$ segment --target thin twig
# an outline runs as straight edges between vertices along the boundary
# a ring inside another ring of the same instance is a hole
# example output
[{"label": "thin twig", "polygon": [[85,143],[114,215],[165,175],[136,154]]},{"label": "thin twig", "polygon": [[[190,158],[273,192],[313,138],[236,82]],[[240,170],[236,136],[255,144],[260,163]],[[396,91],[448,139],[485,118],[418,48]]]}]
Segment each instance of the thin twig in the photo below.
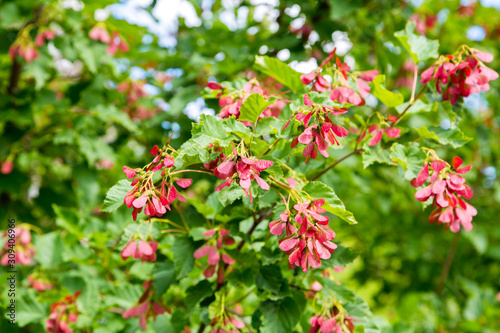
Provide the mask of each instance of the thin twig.
[{"label": "thin twig", "polygon": [[262,154],[259,157],[263,156],[267,154],[281,139],[282,138],[277,138],[273,144]]},{"label": "thin twig", "polygon": [[396,121],[391,124],[391,127],[395,126],[400,120],[403,116],[408,110],[421,96],[425,90],[425,88],[428,86],[424,84],[418,93],[415,97],[413,101],[411,101],[401,114],[397,116]]},{"label": "thin twig", "polygon": [[326,168],[318,174],[314,176],[311,180],[312,181],[316,180],[328,171],[333,168],[338,164],[349,157],[356,154],[360,153],[362,150],[362,148],[357,148],[357,149],[338,159],[332,164]]},{"label": "thin twig", "polygon": [[410,103],[413,103],[415,95],[416,88],[418,75],[418,68],[415,64],[414,71],[414,77],[412,89],[410,101]]}]

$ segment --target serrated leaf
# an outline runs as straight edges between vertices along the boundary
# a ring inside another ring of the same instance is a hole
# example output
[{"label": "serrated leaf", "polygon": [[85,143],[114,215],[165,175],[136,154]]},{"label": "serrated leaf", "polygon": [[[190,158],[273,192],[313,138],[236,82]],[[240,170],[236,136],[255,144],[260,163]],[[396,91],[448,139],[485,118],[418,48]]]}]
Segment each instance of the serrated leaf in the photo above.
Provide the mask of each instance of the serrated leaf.
[{"label": "serrated leaf", "polygon": [[389,149],[386,149],[380,144],[370,147],[367,142],[363,147],[363,156],[362,154],[363,167],[366,168],[376,162],[381,163],[388,164],[391,162],[390,151]]},{"label": "serrated leaf", "polygon": [[17,324],[21,327],[23,327],[30,323],[42,323],[46,319],[48,311],[48,305],[44,304],[41,304],[38,302],[36,293],[33,288],[28,289],[26,294],[19,298],[16,305],[17,311],[15,319]]},{"label": "serrated leaf", "polygon": [[423,127],[419,128],[414,128],[422,139],[430,139],[438,142],[442,144],[446,144],[450,145],[455,148],[461,147],[473,139],[467,136],[458,128],[446,130],[438,127]]},{"label": "serrated leaf", "polygon": [[290,67],[286,64],[277,59],[266,56],[256,56],[255,59],[254,68],[259,71],[266,75],[270,76],[274,78],[279,82],[283,84],[291,89],[295,92],[299,91],[305,88],[300,78],[301,74],[297,72]]},{"label": "serrated leaf", "polygon": [[364,321],[370,321],[372,314],[366,302],[358,296],[348,288],[343,285],[340,285],[330,279],[324,278],[323,281],[323,288],[320,293],[327,295],[330,295],[339,300],[343,303],[344,308],[348,311],[349,315],[359,320]]},{"label": "serrated leaf", "polygon": [[265,100],[261,94],[254,93],[249,96],[242,104],[240,110],[240,114],[238,120],[241,121],[249,121],[253,123],[256,123],[260,116],[267,106],[271,105],[272,103]]},{"label": "serrated leaf", "polygon": [[333,266],[338,267],[343,267],[352,262],[357,258],[358,254],[354,252],[349,248],[345,247],[341,245],[338,245],[334,252],[332,254],[330,258],[326,260],[323,260],[323,263],[324,267],[329,267]]},{"label": "serrated leaf", "polygon": [[308,193],[312,198],[317,199],[321,199],[321,198],[326,200],[330,206],[334,207],[338,207],[342,209],[345,209],[344,205],[335,193],[333,189],[327,185],[319,181],[311,181],[302,188],[302,190]]},{"label": "serrated leaf", "polygon": [[401,43],[410,55],[415,63],[429,59],[434,59],[439,57],[438,51],[439,47],[439,42],[436,40],[431,40],[423,36],[419,36],[414,33],[416,25],[416,22],[409,21],[406,25],[405,30],[399,31],[394,34],[395,36]]},{"label": "serrated leaf", "polygon": [[435,102],[432,106],[432,111],[437,112],[445,112],[449,119],[452,125],[456,123],[457,121],[457,114],[453,111],[453,107],[449,101],[445,101],[441,102]]},{"label": "serrated leaf", "polygon": [[308,193],[312,198],[316,199],[320,199],[322,198],[326,200],[326,204],[321,207],[329,212],[339,217],[344,220],[350,224],[354,224],[358,223],[355,219],[353,214],[345,209],[343,202],[337,196],[332,188],[321,182],[317,181],[313,181],[305,185],[302,190]]},{"label": "serrated leaf", "polygon": [[391,148],[391,158],[395,160],[405,171],[404,177],[408,180],[415,178],[422,167],[425,157],[426,157],[424,152],[420,151],[418,143],[413,143],[407,148],[399,143],[395,143]]},{"label": "serrated leaf", "polygon": [[186,276],[190,273],[194,266],[194,259],[193,255],[195,250],[194,245],[191,239],[187,237],[176,237],[173,245],[171,250],[173,255],[174,267],[176,274],[176,278],[179,279]]},{"label": "serrated leaf", "polygon": [[277,265],[262,265],[260,269],[255,281],[256,285],[261,289],[268,290],[275,293],[279,292],[283,283],[283,278],[280,267]]},{"label": "serrated leaf", "polygon": [[120,207],[124,203],[124,199],[126,194],[131,188],[131,184],[130,180],[122,179],[107,192],[106,197],[100,211],[110,213],[114,211]]},{"label": "serrated leaf", "polygon": [[[432,110],[433,109],[433,105],[432,104],[428,104],[419,99],[415,101],[414,101],[412,105],[407,109],[405,114],[411,114],[419,112],[428,112]],[[410,102],[406,102],[396,107],[396,110],[400,113],[402,113],[410,104]]]},{"label": "serrated leaf", "polygon": [[293,329],[300,319],[301,316],[300,309],[296,302],[291,297],[287,297],[278,301],[268,300],[261,304],[260,310],[263,314],[263,318],[261,330],[262,333],[288,333],[293,331]]},{"label": "serrated leaf", "polygon": [[373,81],[373,87],[372,94],[378,98],[378,99],[388,107],[396,107],[404,102],[404,98],[402,94],[396,92],[392,92],[388,90],[384,87],[385,79],[385,75],[378,75]]},{"label": "serrated leaf", "polygon": [[244,196],[244,192],[242,188],[238,185],[234,183],[230,186],[224,188],[219,191],[219,195],[218,198],[220,202],[224,207],[243,197]]},{"label": "serrated leaf", "polygon": [[184,302],[188,311],[191,311],[200,301],[213,294],[211,283],[207,280],[202,280],[197,284],[188,288],[186,291],[186,297]]},{"label": "serrated leaf", "polygon": [[167,259],[167,260],[160,262],[156,262],[152,274],[153,286],[155,290],[156,294],[160,296],[163,295],[170,285],[174,282],[174,278],[175,272],[174,265],[171,261]]}]

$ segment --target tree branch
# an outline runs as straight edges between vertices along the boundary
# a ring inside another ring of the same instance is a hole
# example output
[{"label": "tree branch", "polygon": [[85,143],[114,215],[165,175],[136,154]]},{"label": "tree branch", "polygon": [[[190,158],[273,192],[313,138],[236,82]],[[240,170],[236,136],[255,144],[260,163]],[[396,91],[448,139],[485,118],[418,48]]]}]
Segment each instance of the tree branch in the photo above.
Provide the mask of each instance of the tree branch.
[{"label": "tree branch", "polygon": [[332,164],[326,168],[318,174],[311,178],[311,181],[313,181],[317,179],[327,172],[328,171],[333,168],[338,164],[349,157],[353,155],[358,154],[362,151],[362,148],[357,148],[357,149],[338,159]]}]

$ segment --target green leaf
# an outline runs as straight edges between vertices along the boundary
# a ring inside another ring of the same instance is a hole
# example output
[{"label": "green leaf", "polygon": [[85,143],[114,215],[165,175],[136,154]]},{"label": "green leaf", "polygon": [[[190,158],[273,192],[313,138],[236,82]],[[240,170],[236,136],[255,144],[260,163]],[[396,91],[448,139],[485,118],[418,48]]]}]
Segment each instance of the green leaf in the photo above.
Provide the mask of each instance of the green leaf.
[{"label": "green leaf", "polygon": [[223,121],[220,117],[202,114],[200,118],[199,125],[196,125],[193,129],[193,133],[199,133],[204,134],[212,138],[222,140],[227,138],[228,136],[224,127]]},{"label": "green leaf", "polygon": [[350,224],[356,224],[358,223],[352,213],[346,210],[344,205],[342,201],[337,196],[332,188],[321,182],[317,181],[313,181],[304,186],[302,190],[306,191],[312,198],[316,199],[320,199],[322,198],[326,200],[326,204],[321,207],[329,212],[339,217]]},{"label": "green leaf", "polygon": [[186,296],[184,302],[188,311],[192,311],[193,308],[201,301],[213,294],[212,287],[211,283],[207,280],[202,280],[197,284],[188,288],[186,291]]},{"label": "green leaf", "polygon": [[242,188],[238,185],[234,183],[230,186],[224,188],[219,191],[219,195],[218,198],[220,202],[224,207],[243,197],[244,196],[244,192]]},{"label": "green leaf", "polygon": [[319,181],[311,181],[302,188],[302,190],[308,193],[312,198],[316,199],[320,199],[322,198],[326,200],[330,206],[334,207],[338,207],[342,209],[345,209],[344,205],[335,193],[333,189],[327,185]]},{"label": "green leaf", "polygon": [[56,204],[52,204],[52,207],[57,217],[56,220],[56,224],[61,227],[80,238],[84,236],[79,226],[80,218],[76,210],[69,208],[57,206]]},{"label": "green leaf", "polygon": [[[433,105],[432,104],[428,104],[424,102],[420,99],[419,99],[415,101],[414,101],[412,105],[408,108],[405,114],[411,114],[419,112],[428,112],[432,110],[433,109]],[[400,113],[402,113],[410,104],[410,102],[406,102],[396,107],[396,110]]]},{"label": "green leaf", "polygon": [[330,279],[324,278],[323,281],[323,288],[321,291],[322,294],[332,296],[342,302],[344,307],[348,312],[350,316],[362,321],[369,321],[372,315],[370,310],[367,304],[362,299],[349,289],[343,285],[340,285]]},{"label": "green leaf", "polygon": [[399,31],[394,34],[404,47],[410,55],[415,63],[426,60],[431,58],[434,59],[439,57],[438,51],[439,47],[439,42],[436,40],[432,40],[428,39],[424,36],[419,36],[414,34],[416,23],[411,21],[406,24],[405,30]]},{"label": "green leaf", "polygon": [[195,251],[193,242],[190,238],[186,237],[176,237],[173,245],[171,250],[173,255],[174,266],[176,274],[177,279],[187,276],[194,266],[194,259],[193,255]]},{"label": "green leaf", "polygon": [[350,263],[354,261],[358,255],[358,254],[354,252],[349,248],[342,246],[339,243],[337,247],[335,250],[332,254],[330,258],[326,260],[322,260],[325,267],[329,267],[333,266],[338,267],[343,267]]},{"label": "green leaf", "polygon": [[63,241],[58,230],[50,233],[44,234],[37,237],[34,242],[36,249],[35,259],[40,263],[43,268],[52,268],[57,265],[62,261],[62,254],[64,247]]},{"label": "green leaf", "polygon": [[373,89],[372,93],[383,103],[389,108],[398,106],[404,102],[404,98],[402,94],[396,92],[392,92],[386,89],[383,85],[385,81],[385,75],[378,75],[373,81]]},{"label": "green leaf", "polygon": [[[172,316],[170,320],[172,328],[173,328],[173,332],[178,333],[184,332],[184,329],[187,324],[187,320],[186,313],[180,308],[176,308],[172,314]],[[167,331],[162,331],[165,332]]]},{"label": "green leaf", "polygon": [[418,143],[413,143],[407,148],[399,143],[395,143],[391,148],[391,158],[395,160],[405,171],[404,177],[408,180],[415,178],[422,167],[425,157],[426,157],[424,152],[420,151]]},{"label": "green leaf", "polygon": [[[48,306],[40,304],[37,300],[37,295],[34,289],[31,288],[27,290],[27,294],[17,300],[16,309],[16,323],[19,327],[23,327],[30,323],[42,323],[47,317],[48,310]],[[4,325],[9,325],[5,323]]]},{"label": "green leaf", "polygon": [[208,308],[209,318],[213,319],[220,316],[222,313],[220,312],[224,310],[223,309],[222,296],[224,292],[223,290],[218,290],[220,291],[215,292],[215,300],[210,304]]},{"label": "green leaf", "polygon": [[460,147],[464,145],[473,139],[467,136],[458,128],[446,130],[438,127],[423,127],[419,128],[414,128],[422,139],[430,139],[438,142],[441,144],[446,144],[450,145],[454,148]]},{"label": "green leaf", "polygon": [[280,267],[277,265],[265,265],[260,267],[260,269],[255,281],[256,285],[261,289],[268,290],[275,293],[279,292],[283,283],[283,278]]},{"label": "green leaf", "polygon": [[160,262],[156,262],[152,274],[153,286],[155,290],[156,294],[160,296],[163,295],[170,285],[174,282],[174,278],[175,272],[174,265],[171,261],[167,259],[167,260]]},{"label": "green leaf", "polygon": [[242,104],[240,110],[240,115],[238,119],[240,121],[249,121],[255,124],[259,118],[261,114],[268,106],[272,104],[272,102],[267,102],[261,94],[254,93],[249,96]]},{"label": "green leaf", "polygon": [[457,121],[457,114],[453,111],[453,107],[449,101],[438,102],[436,101],[432,106],[432,111],[435,112],[445,112],[448,117],[452,125],[456,123]]},{"label": "green leaf", "polygon": [[390,153],[389,149],[384,149],[384,147],[380,144],[370,147],[367,142],[363,146],[363,153],[362,157],[363,163],[363,167],[366,168],[376,162],[380,163],[389,164],[391,161]]},{"label": "green leaf", "polygon": [[256,56],[255,59],[254,68],[259,71],[266,75],[270,76],[274,78],[279,82],[292,89],[295,93],[304,89],[304,85],[300,79],[301,74],[294,70],[286,64],[277,59],[266,56]]},{"label": "green leaf", "polygon": [[113,104],[107,105],[99,104],[95,109],[95,113],[99,119],[105,122],[109,122],[110,121],[122,126],[130,132],[138,132],[138,126],[131,119],[129,115],[124,112],[120,110]]},{"label": "green leaf", "polygon": [[131,181],[124,179],[121,180],[108,191],[105,199],[100,211],[110,213],[114,211],[120,207],[124,203],[124,199],[126,194],[131,188]]},{"label": "green leaf", "polygon": [[261,332],[264,333],[287,333],[292,332],[295,325],[299,322],[301,315],[299,307],[295,301],[291,297],[287,297],[281,300],[275,301],[267,300],[260,305],[260,310],[263,314],[263,318]]}]

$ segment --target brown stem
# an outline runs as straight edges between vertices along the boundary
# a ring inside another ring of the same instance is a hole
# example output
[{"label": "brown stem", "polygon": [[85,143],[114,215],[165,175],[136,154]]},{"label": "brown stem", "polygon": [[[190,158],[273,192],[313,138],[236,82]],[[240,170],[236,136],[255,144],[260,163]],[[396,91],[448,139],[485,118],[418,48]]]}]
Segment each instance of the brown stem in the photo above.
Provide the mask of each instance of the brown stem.
[{"label": "brown stem", "polygon": [[262,154],[261,153],[260,157],[265,155],[278,143],[281,139],[282,138],[277,138],[273,144]]},{"label": "brown stem", "polygon": [[418,93],[415,97],[408,105],[404,110],[398,117],[397,115],[396,121],[391,124],[391,127],[395,126],[400,120],[403,116],[408,110],[421,96],[425,90],[425,89],[427,86],[425,85],[424,84]]},{"label": "brown stem", "polygon": [[198,333],[202,333],[205,329],[206,326],[205,323],[202,322],[200,325],[200,327],[198,331]]},{"label": "brown stem", "polygon": [[443,265],[438,284],[436,288],[436,294],[441,295],[451,267],[458,244],[460,236],[460,233],[456,233],[452,243],[449,249],[447,256]]},{"label": "brown stem", "polygon": [[358,154],[362,151],[362,148],[357,148],[357,149],[338,159],[332,164],[326,168],[318,174],[311,178],[311,181],[313,181],[317,179],[327,172],[328,171],[333,168],[338,164],[349,157],[353,155]]},{"label": "brown stem", "polygon": [[[20,77],[22,70],[22,66],[17,60],[17,56],[15,56],[13,60],[10,77],[9,81],[9,85],[7,91],[9,95],[14,96],[17,90]],[[21,31],[29,25],[36,23],[40,18],[44,7],[40,6],[35,9],[33,19],[25,23]]]},{"label": "brown stem", "polygon": [[20,75],[22,71],[22,67],[20,63],[18,62],[16,57],[15,57],[12,64],[11,72],[9,81],[9,85],[7,89],[8,94],[12,96],[14,96],[16,92],[18,86]]}]

